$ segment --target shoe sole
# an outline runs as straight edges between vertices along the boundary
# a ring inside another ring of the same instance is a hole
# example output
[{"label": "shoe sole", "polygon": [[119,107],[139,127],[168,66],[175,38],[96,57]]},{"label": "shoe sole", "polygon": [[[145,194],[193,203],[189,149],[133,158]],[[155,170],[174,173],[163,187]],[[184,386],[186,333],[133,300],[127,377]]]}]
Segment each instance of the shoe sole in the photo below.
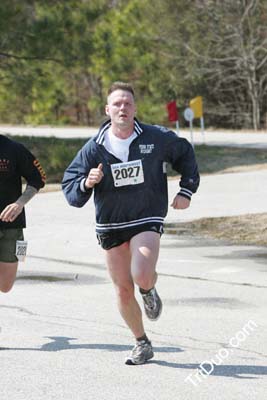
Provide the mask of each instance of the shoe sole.
[{"label": "shoe sole", "polygon": [[125,364],[128,365],[142,365],[146,363],[148,361],[154,357],[154,352],[152,355],[143,362],[141,363],[136,363],[130,358],[128,358],[125,360]]}]

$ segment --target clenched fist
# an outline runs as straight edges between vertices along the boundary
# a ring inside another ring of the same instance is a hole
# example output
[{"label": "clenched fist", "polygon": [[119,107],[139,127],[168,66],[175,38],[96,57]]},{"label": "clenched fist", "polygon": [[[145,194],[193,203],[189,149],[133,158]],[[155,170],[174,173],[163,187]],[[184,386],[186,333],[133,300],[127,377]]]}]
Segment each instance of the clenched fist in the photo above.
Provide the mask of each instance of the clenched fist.
[{"label": "clenched fist", "polygon": [[87,189],[91,189],[92,188],[101,181],[104,175],[103,172],[103,167],[102,163],[100,163],[97,168],[92,168],[89,172],[88,176],[85,182],[85,186]]},{"label": "clenched fist", "polygon": [[178,194],[179,195],[176,195],[171,205],[174,209],[185,209],[189,207],[190,205],[190,200],[187,198]]}]

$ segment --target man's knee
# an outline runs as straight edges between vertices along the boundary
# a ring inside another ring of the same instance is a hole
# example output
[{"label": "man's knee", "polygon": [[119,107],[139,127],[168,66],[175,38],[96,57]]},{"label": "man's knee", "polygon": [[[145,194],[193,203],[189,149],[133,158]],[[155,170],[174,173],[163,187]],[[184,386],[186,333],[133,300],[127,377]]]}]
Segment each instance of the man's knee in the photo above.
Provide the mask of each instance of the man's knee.
[{"label": "man's knee", "polygon": [[145,290],[149,290],[150,289],[154,286],[155,280],[156,275],[154,271],[148,271],[144,269],[137,270],[134,274],[133,278],[135,283],[141,288]]}]

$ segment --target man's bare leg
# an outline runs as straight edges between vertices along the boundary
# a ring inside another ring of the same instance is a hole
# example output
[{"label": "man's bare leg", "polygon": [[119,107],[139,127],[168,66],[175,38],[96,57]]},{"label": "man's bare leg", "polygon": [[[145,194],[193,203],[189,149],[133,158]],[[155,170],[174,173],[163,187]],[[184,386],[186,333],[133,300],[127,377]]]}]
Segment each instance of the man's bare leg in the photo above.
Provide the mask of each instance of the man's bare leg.
[{"label": "man's bare leg", "polygon": [[155,321],[160,317],[162,310],[162,302],[155,287],[156,279],[157,281],[156,265],[158,258],[159,250],[160,234],[152,231],[145,231],[133,237],[130,242],[130,246],[132,254],[131,272],[134,281],[139,287],[143,299],[145,312],[148,319]]},{"label": "man's bare leg", "polygon": [[18,262],[11,263],[1,262],[0,263],[0,291],[5,292],[5,293],[10,291],[13,285],[16,278],[18,263]]},{"label": "man's bare leg", "polygon": [[141,288],[145,290],[149,290],[154,287],[157,279],[156,265],[158,258],[159,252],[160,236],[158,233],[150,231],[146,231],[138,234],[131,239],[130,244],[131,253],[132,257],[131,264],[131,274],[135,283]]},{"label": "man's bare leg", "polygon": [[109,272],[115,286],[117,297],[119,310],[123,318],[133,334],[135,338],[141,338],[144,334],[144,329],[141,310],[134,294],[134,285],[131,273],[131,256],[129,243],[125,243],[120,246],[118,246],[106,251],[106,258]]}]

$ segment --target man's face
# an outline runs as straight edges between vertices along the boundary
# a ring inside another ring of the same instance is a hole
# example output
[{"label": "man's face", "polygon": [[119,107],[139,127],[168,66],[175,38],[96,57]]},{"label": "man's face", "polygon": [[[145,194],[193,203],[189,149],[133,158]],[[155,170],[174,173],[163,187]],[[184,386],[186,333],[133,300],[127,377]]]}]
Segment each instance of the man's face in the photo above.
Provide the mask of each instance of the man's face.
[{"label": "man's face", "polygon": [[126,127],[132,127],[135,113],[136,109],[133,95],[127,91],[118,89],[111,93],[108,97],[106,108],[106,114],[111,118],[111,122],[117,126]]}]

